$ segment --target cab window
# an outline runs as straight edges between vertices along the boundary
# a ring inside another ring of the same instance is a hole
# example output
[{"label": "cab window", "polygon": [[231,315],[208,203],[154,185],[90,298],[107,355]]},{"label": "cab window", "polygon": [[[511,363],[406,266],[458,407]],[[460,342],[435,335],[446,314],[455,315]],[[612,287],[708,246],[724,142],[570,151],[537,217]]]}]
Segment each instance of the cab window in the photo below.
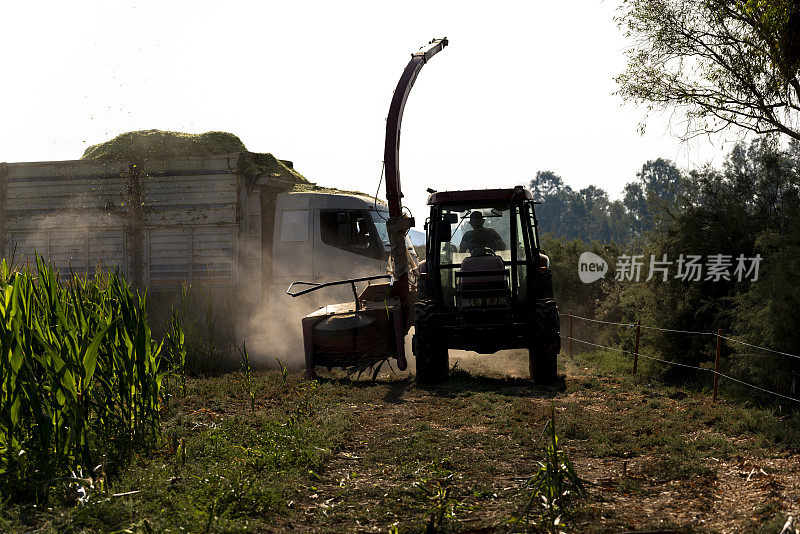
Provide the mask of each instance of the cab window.
[{"label": "cab window", "polygon": [[369,214],[366,210],[353,210],[341,211],[328,210],[320,212],[320,232],[323,243],[344,250],[357,254],[377,259],[384,259],[385,249]]}]

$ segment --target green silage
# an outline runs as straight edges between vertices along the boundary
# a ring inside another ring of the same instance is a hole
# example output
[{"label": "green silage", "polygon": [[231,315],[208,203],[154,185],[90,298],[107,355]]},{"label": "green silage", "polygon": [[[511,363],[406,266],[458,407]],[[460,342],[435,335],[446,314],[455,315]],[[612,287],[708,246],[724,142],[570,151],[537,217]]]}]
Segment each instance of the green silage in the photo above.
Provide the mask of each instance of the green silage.
[{"label": "green silage", "polygon": [[238,136],[227,132],[215,131],[198,134],[157,130],[153,129],[123,133],[108,141],[87,147],[81,160],[108,161],[123,161],[164,160],[174,158],[199,157],[237,153],[244,155],[239,162],[239,171],[246,175],[253,176],[267,175],[302,184],[311,184],[304,176],[292,168],[292,163],[277,158],[269,153],[259,153],[249,152]]},{"label": "green silage", "polygon": [[83,160],[120,160],[143,159],[164,159],[177,157],[204,156],[242,152],[247,150],[242,141],[235,135],[230,133],[215,131],[198,134],[164,131],[152,129],[124,133],[108,141],[88,147],[81,158]]}]

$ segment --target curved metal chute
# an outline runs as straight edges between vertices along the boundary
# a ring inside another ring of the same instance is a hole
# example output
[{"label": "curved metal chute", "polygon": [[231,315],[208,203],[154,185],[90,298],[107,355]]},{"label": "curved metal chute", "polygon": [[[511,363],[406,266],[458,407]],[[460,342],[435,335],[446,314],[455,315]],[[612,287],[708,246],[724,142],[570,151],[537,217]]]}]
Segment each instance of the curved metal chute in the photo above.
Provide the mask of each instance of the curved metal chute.
[{"label": "curved metal chute", "polygon": [[[402,308],[409,314],[412,303],[408,283],[407,262],[405,236],[409,229],[414,223],[413,219],[403,216],[402,207],[402,193],[399,170],[399,153],[400,133],[403,113],[408,96],[419,73],[428,60],[449,44],[447,38],[433,40],[413,54],[400,79],[394,93],[387,118],[384,157],[386,181],[386,194],[390,216],[387,222],[393,267],[397,289],[396,294],[400,299]],[[406,331],[411,325],[406,321]]]}]

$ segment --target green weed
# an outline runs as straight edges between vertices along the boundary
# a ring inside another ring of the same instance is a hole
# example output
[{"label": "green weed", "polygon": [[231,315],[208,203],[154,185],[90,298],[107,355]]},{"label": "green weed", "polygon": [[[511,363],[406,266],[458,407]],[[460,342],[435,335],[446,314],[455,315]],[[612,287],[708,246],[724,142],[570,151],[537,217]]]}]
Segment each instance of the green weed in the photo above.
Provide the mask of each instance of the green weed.
[{"label": "green weed", "polygon": [[246,391],[250,399],[251,411],[255,411],[255,396],[252,385],[252,369],[245,342],[240,349],[237,345],[237,349],[243,374],[244,374],[244,382]]},{"label": "green weed", "polygon": [[577,474],[565,451],[559,447],[559,439],[556,432],[554,407],[551,407],[550,418],[545,428],[545,435],[548,441],[545,451],[545,462],[539,462],[539,470],[525,485],[530,494],[522,511],[514,523],[515,526],[522,520],[538,519],[549,532],[555,533],[563,522],[570,512],[569,506],[574,497],[585,495],[586,491],[583,482]]},{"label": "green weed", "polygon": [[425,527],[425,532],[441,532],[449,522],[455,521],[457,508],[459,501],[453,496],[454,482],[455,476],[453,472],[443,467],[441,463],[435,462],[428,467],[429,473],[412,483],[413,490],[411,494],[424,507]]}]

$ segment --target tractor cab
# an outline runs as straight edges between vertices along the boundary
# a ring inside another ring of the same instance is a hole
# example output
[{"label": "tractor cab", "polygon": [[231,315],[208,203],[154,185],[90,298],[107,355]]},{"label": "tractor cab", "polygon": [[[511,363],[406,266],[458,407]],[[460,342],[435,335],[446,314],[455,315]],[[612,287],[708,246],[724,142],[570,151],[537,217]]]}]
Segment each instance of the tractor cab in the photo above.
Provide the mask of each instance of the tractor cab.
[{"label": "tractor cab", "polygon": [[540,252],[533,201],[530,191],[521,187],[513,189],[444,192],[431,193],[428,203],[431,207],[430,218],[426,224],[427,235],[426,258],[423,287],[424,297],[439,302],[443,309],[457,310],[470,316],[510,312],[526,305],[530,281],[528,273],[536,274],[541,266],[547,266],[547,258]]}]

